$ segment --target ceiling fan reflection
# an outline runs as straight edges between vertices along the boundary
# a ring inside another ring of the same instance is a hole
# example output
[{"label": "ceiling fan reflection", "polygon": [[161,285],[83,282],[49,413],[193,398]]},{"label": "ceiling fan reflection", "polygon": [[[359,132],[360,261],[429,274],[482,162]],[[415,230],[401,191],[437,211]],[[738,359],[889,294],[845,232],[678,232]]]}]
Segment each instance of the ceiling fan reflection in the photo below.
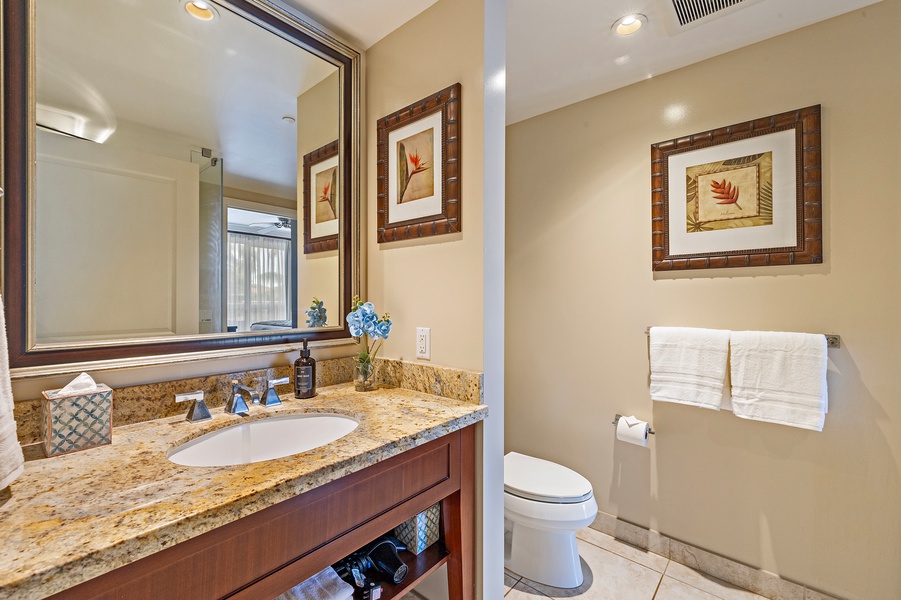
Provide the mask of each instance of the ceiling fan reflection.
[{"label": "ceiling fan reflection", "polygon": [[277,221],[267,221],[250,223],[249,227],[257,228],[261,229],[274,227],[278,229],[284,228],[289,229],[291,228],[291,224],[290,219],[283,217],[277,217]]}]

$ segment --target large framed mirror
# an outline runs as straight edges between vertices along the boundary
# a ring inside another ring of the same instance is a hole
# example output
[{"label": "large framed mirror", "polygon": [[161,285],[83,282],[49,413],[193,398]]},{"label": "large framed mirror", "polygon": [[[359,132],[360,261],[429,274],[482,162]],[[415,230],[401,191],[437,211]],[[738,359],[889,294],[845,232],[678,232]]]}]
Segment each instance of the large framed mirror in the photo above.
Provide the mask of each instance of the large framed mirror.
[{"label": "large framed mirror", "polygon": [[203,353],[236,355],[267,346],[349,338],[343,317],[359,284],[359,53],[305,23],[291,8],[276,0],[78,0],[30,0],[3,3],[4,169],[4,293],[11,367],[24,370],[52,365]]}]

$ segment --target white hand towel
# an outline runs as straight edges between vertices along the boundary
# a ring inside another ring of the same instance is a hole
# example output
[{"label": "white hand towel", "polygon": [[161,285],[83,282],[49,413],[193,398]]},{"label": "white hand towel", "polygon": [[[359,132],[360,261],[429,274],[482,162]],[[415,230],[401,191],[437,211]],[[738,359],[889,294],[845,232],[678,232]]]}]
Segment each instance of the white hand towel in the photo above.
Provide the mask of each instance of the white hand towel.
[{"label": "white hand towel", "polygon": [[22,450],[17,438],[13,409],[14,405],[9,369],[8,348],[2,299],[0,299],[0,490],[4,489],[23,473],[24,467],[24,460]]},{"label": "white hand towel", "polygon": [[650,362],[651,372],[650,393],[652,400],[678,403],[718,410],[722,399],[728,353],[729,331],[697,328],[665,327],[651,327],[650,332]]},{"label": "white hand towel", "polygon": [[346,600],[352,597],[355,588],[340,578],[331,566],[320,572],[277,597],[275,600]]},{"label": "white hand towel", "polygon": [[817,334],[743,331],[731,333],[731,372],[733,412],[739,417],[793,426],[818,431],[822,430],[828,406],[826,377],[827,367],[827,346],[825,336]]}]

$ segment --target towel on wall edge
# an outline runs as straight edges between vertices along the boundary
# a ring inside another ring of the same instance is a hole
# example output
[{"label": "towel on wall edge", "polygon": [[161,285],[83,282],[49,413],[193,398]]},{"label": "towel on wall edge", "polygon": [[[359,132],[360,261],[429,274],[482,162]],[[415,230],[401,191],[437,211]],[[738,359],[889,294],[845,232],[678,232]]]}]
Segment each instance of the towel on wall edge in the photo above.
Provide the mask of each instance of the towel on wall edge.
[{"label": "towel on wall edge", "polygon": [[5,489],[17,478],[21,475],[24,469],[24,460],[22,450],[16,435],[16,423],[14,419],[14,407],[9,368],[8,348],[2,299],[0,299],[0,490]]},{"label": "towel on wall edge", "polygon": [[651,327],[649,334],[650,368],[651,372],[650,393],[652,400],[678,403],[710,409],[719,410],[722,399],[728,354],[729,330],[677,327]]}]

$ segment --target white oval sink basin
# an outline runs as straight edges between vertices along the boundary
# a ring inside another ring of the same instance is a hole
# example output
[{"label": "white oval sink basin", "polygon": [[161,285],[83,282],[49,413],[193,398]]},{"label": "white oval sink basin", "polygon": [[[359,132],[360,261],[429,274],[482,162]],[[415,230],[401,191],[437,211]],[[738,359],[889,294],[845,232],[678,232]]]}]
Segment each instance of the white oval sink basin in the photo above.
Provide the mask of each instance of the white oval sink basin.
[{"label": "white oval sink basin", "polygon": [[168,459],[176,464],[188,466],[224,466],[254,463],[292,455],[313,449],[341,438],[354,430],[360,424],[355,419],[343,415],[333,414],[306,413],[267,418],[238,424],[206,434],[170,450],[167,455]]}]

